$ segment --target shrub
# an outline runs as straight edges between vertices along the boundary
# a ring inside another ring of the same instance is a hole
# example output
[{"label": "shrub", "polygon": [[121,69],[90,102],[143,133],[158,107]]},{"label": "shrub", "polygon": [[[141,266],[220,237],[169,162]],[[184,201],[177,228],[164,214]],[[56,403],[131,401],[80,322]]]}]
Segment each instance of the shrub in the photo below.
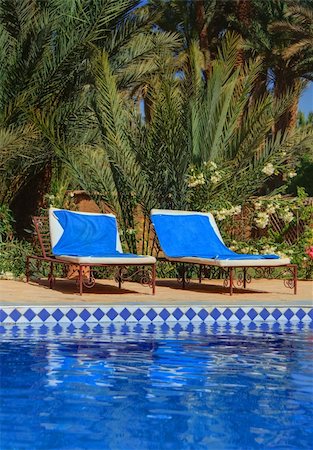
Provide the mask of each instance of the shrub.
[{"label": "shrub", "polygon": [[12,273],[14,277],[20,277],[24,276],[25,272],[26,256],[34,252],[31,244],[26,241],[19,241],[15,239],[10,240],[12,241],[4,242],[0,242],[0,276],[6,274],[6,278],[8,275],[8,273]]}]

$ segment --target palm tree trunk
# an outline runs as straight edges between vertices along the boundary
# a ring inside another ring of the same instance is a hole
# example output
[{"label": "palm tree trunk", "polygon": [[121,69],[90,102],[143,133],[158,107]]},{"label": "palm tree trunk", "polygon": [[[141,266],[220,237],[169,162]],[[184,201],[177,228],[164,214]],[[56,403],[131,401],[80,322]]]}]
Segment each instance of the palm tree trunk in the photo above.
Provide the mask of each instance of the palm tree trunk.
[{"label": "palm tree trunk", "polygon": [[41,208],[45,207],[45,194],[49,193],[52,175],[52,161],[49,161],[41,171],[33,175],[24,186],[20,189],[18,193],[12,201],[10,208],[12,209],[15,221],[15,229],[18,237],[29,238],[29,234],[25,230],[31,228],[32,221],[31,220],[31,216],[37,214]]},{"label": "palm tree trunk", "polygon": [[204,0],[195,0],[196,25],[199,37],[199,41],[200,49],[204,56],[205,70],[207,74],[210,72],[210,55],[209,46],[208,27],[206,19],[205,11]]},{"label": "palm tree trunk", "polygon": [[295,128],[297,123],[298,105],[300,94],[300,84],[299,80],[293,77],[288,76],[288,72],[285,68],[282,69],[278,68],[275,73],[275,85],[274,94],[275,98],[280,98],[289,93],[294,96],[291,104],[286,110],[279,118],[276,123],[274,130],[275,134],[279,131],[283,132],[282,133],[290,131]]},{"label": "palm tree trunk", "polygon": [[253,105],[261,98],[267,93],[267,70],[265,67],[258,75],[253,86],[251,94],[250,104]]},{"label": "palm tree trunk", "polygon": [[[236,11],[237,18],[239,23],[246,29],[250,28],[251,23],[252,11],[252,7],[251,0],[237,0]],[[238,50],[236,61],[236,67],[240,67],[244,66],[246,58],[245,57],[245,53],[242,47]]]}]

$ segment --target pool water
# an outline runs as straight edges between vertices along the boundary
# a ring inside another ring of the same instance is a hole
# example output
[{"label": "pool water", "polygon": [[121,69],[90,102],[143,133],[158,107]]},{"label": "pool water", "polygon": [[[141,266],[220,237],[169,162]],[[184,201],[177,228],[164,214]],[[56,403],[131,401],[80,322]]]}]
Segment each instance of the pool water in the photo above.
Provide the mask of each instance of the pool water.
[{"label": "pool water", "polygon": [[312,329],[253,327],[257,329],[202,326],[196,329],[190,325],[165,325],[161,328],[133,326],[106,327],[95,324],[79,328],[56,325],[38,327],[6,326],[0,329],[0,359],[1,404],[0,449],[111,449],[115,450],[172,449],[311,449],[313,440],[312,346],[313,336]]}]

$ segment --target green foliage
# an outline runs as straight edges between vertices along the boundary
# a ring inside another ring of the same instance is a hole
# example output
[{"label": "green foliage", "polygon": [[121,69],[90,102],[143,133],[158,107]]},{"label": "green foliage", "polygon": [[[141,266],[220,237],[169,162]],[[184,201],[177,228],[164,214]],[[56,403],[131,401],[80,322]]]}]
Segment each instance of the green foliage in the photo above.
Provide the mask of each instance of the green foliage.
[{"label": "green foliage", "polygon": [[0,205],[0,243],[11,241],[13,237],[13,219],[12,214],[8,206],[3,204],[4,205]]},{"label": "green foliage", "polygon": [[6,205],[0,205],[0,276],[8,272],[18,277],[25,275],[25,266],[26,256],[32,253],[32,246],[30,243],[23,241],[19,241],[14,238],[12,213]]},{"label": "green foliage", "polygon": [[[309,127],[298,128],[293,133],[272,135],[271,132],[276,119],[292,101],[292,93],[275,102],[269,93],[256,102],[250,103],[249,95],[260,69],[259,61],[249,62],[243,67],[235,69],[236,53],[239,43],[238,36],[227,34],[221,44],[219,56],[213,63],[210,78],[203,77],[201,52],[194,42],[181,66],[181,76],[177,77],[177,61],[165,55],[154,61],[159,67],[159,73],[149,91],[148,96],[151,106],[150,119],[144,122],[136,110],[136,105],[125,97],[124,93],[118,90],[118,76],[114,74],[107,53],[99,51],[93,61],[92,70],[94,82],[94,92],[90,105],[99,133],[82,133],[82,123],[71,123],[72,131],[69,135],[62,136],[62,130],[55,116],[37,116],[39,126],[78,185],[88,192],[100,207],[104,203],[118,216],[130,252],[137,252],[137,243],[134,235],[126,232],[136,228],[136,218],[139,204],[146,221],[153,207],[180,209],[217,209],[221,203],[242,203],[250,196],[256,194],[273,173],[278,174],[292,169],[297,158],[312,145],[313,130]],[[143,241],[149,242],[149,225],[143,229]],[[204,182],[193,184],[190,179],[200,177]],[[208,160],[217,165],[219,170],[213,171]],[[267,172],[269,167],[275,168],[272,172]]]},{"label": "green foliage", "polygon": [[275,240],[268,238],[262,238],[257,240],[243,241],[232,241],[231,247],[240,253],[273,253],[283,255],[290,258],[292,264],[298,264],[298,279],[312,279],[313,275],[313,260],[309,258],[306,252],[309,242],[312,242],[312,236],[305,235],[298,241],[292,245],[285,242],[278,242]]},{"label": "green foliage", "polygon": [[[141,8],[139,0],[51,0],[44,2],[38,0],[8,1],[0,2],[0,45],[3,50],[0,56],[0,204],[9,204],[25,184],[47,166],[51,168],[52,180],[45,202],[54,206],[74,208],[67,194],[69,189],[82,188],[90,195],[102,210],[110,210],[118,216],[125,246],[132,252],[148,251],[151,227],[149,216],[152,207],[199,210],[232,211],[262,190],[274,195],[273,178],[278,177],[283,181],[282,192],[288,188],[294,192],[297,184],[308,186],[311,168],[305,156],[312,152],[313,130],[310,118],[306,124],[301,116],[297,130],[287,126],[277,127],[282,116],[292,116],[302,86],[301,77],[312,78],[312,20],[310,11],[284,2],[252,0],[244,5],[253,12],[250,16],[251,27],[242,28],[236,2],[203,1],[204,11],[200,7],[202,2],[188,2],[152,0]],[[2,254],[22,254],[23,243],[14,242],[8,213],[3,209],[0,236],[11,244]],[[273,93],[266,84],[271,74],[275,77]],[[139,111],[142,100],[145,107],[145,118]],[[144,219],[143,227],[137,222],[143,213]],[[272,234],[275,243],[283,238]],[[240,34],[224,30],[234,29]]]},{"label": "green foliage", "polygon": [[11,202],[19,191],[33,177],[38,175],[45,167],[55,163],[57,156],[41,127],[42,123],[37,117],[46,116],[47,110],[60,125],[59,133],[68,139],[71,135],[73,120],[81,123],[83,130],[93,126],[88,109],[91,94],[90,89],[92,81],[91,61],[99,49],[104,50],[117,77],[117,84],[120,89],[136,88],[156,70],[154,59],[155,54],[164,50],[174,51],[178,44],[177,34],[171,33],[153,33],[151,29],[155,16],[138,9],[139,0],[99,0],[95,1],[83,0],[49,0],[44,2],[37,0],[10,1],[6,0],[0,2],[0,105],[0,202]]},{"label": "green foliage", "polygon": [[[270,197],[259,197],[243,207],[245,218],[241,227],[244,227],[243,236],[246,229],[250,229],[256,237],[242,240],[242,237],[234,240],[230,236],[230,231],[236,226],[236,222],[233,217],[240,212],[230,205],[226,208],[215,212],[215,216],[219,222],[220,228],[224,238],[232,250],[244,253],[259,253],[276,254],[281,257],[287,257],[291,259],[291,262],[298,265],[299,273],[299,278],[311,279],[313,275],[313,260],[307,255],[307,251],[313,244],[313,207],[310,203],[306,203],[307,195],[303,189],[299,187],[296,198],[284,197],[278,195]],[[300,220],[302,223],[299,234],[290,241],[290,237],[286,239],[290,231],[295,229],[299,226]],[[281,225],[280,229],[273,225],[271,218],[274,213],[276,218],[275,223],[279,220]]]},{"label": "green foliage", "polygon": [[8,274],[12,274],[15,277],[23,277],[25,273],[26,256],[33,253],[33,249],[32,245],[28,242],[24,241],[20,241],[13,239],[7,242],[0,242],[0,278],[2,274],[3,275],[8,276]]}]

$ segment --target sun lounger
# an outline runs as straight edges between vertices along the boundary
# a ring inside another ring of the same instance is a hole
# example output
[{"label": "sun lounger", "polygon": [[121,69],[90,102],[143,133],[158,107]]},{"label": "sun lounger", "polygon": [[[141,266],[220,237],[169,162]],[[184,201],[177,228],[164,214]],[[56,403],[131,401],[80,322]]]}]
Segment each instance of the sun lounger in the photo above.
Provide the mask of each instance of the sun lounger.
[{"label": "sun lounger", "polygon": [[224,269],[228,273],[229,292],[232,296],[234,281],[234,269],[239,268],[243,270],[242,285],[246,287],[247,280],[247,268],[253,267],[257,270],[261,268],[265,268],[286,267],[288,272],[292,273],[293,279],[288,281],[287,286],[293,288],[296,294],[297,276],[297,266],[290,263],[289,258],[280,258],[275,255],[255,255],[239,254],[234,252],[225,245],[213,216],[209,213],[166,210],[161,210],[155,209],[151,211],[151,218],[160,247],[164,254],[166,260],[175,263],[182,263],[183,267],[182,281],[185,288],[185,264],[196,264],[200,266],[199,279],[201,283],[202,271],[205,266],[217,266]]},{"label": "sun lounger", "polygon": [[49,284],[52,289],[54,281],[53,269],[55,264],[62,264],[66,266],[75,265],[77,269],[80,296],[82,294],[83,286],[92,287],[95,283],[92,273],[92,267],[117,267],[117,273],[116,278],[120,287],[123,280],[124,267],[135,266],[139,268],[137,275],[142,274],[142,283],[151,286],[153,294],[155,293],[156,261],[154,257],[123,253],[116,219],[113,214],[100,214],[84,213],[51,208],[49,212],[49,217],[34,217],[33,219],[42,254],[27,256],[27,263],[26,276],[28,282],[30,277],[29,264],[30,260],[34,259],[50,263]]}]

